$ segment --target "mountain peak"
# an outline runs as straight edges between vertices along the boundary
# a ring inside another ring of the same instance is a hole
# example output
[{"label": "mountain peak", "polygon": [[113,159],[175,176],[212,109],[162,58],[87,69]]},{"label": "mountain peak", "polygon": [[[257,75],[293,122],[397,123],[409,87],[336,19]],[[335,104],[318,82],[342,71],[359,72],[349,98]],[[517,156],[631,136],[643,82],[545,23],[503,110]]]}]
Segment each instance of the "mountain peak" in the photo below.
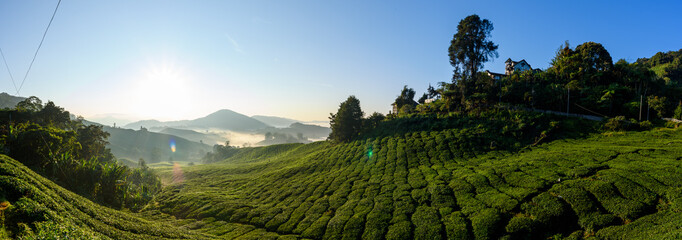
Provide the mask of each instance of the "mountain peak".
[{"label": "mountain peak", "polygon": [[154,120],[148,120],[140,121],[126,125],[127,128],[137,128],[141,125],[145,127],[185,127],[208,128],[215,128],[236,131],[251,131],[269,127],[267,124],[255,119],[228,109],[221,109],[206,116],[192,120],[171,121],[165,122],[161,122]]}]

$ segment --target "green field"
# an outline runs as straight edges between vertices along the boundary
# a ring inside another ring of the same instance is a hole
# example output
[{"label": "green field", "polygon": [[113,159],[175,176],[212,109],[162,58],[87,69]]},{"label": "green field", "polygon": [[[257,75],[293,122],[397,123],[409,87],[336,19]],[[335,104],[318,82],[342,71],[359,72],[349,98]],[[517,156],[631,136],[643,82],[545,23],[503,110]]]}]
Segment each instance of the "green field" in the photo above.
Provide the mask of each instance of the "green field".
[{"label": "green field", "polygon": [[578,239],[583,237],[653,239],[682,238],[682,191],[682,131],[662,129],[648,132],[632,132],[597,135],[581,140],[560,140],[517,153],[493,152],[478,156],[462,156],[457,150],[456,130],[411,133],[400,136],[334,145],[326,142],[283,145],[250,149],[219,163],[185,168],[185,182],[168,187],[155,199],[158,210],[181,218],[204,219],[215,222],[248,224],[281,234],[292,234],[315,239],[407,239],[439,239],[544,238],[548,237]]},{"label": "green field", "polygon": [[[99,206],[48,181],[12,159],[0,157],[0,196],[12,206],[2,211],[3,229],[0,236],[53,237],[135,239],[211,239],[215,238],[266,239],[499,239],[682,239],[682,130],[661,129],[642,132],[619,132],[593,135],[584,138],[559,140],[514,152],[461,152],[464,140],[460,129],[446,129],[434,131],[419,131],[341,144],[322,142],[307,144],[290,144],[240,149],[239,153],[221,162],[194,166],[181,165],[183,180],[171,183],[140,213],[130,213]],[[171,165],[158,167],[167,177],[172,171]]]}]

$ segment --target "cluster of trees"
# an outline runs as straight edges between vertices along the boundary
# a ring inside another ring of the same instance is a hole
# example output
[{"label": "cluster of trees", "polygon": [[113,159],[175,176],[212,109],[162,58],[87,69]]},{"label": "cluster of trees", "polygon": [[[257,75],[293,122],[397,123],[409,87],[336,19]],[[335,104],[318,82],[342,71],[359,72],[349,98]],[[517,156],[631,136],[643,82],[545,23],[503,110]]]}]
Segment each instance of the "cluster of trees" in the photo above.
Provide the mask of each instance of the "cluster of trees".
[{"label": "cluster of trees", "polygon": [[106,146],[109,134],[103,131],[101,126],[82,124],[82,119],[72,120],[69,112],[49,101],[46,105],[37,97],[30,97],[18,103],[15,109],[0,110],[0,153],[5,154],[21,162],[28,167],[68,189],[98,202],[112,207],[136,210],[144,206],[161,187],[160,180],[146,165],[141,159],[138,168],[132,169],[120,164]]},{"label": "cluster of trees", "polygon": [[[488,39],[493,28],[492,23],[475,15],[462,19],[458,26],[458,32],[454,35],[449,49],[450,63],[455,68],[451,83],[442,83],[439,89],[430,89],[420,100],[420,104],[409,108],[401,108],[396,114],[415,112],[462,112],[481,111],[499,104],[521,106],[529,108],[611,117],[622,116],[627,119],[646,120],[663,117],[682,118],[682,50],[676,52],[658,53],[650,59],[643,58],[631,63],[621,59],[614,64],[609,53],[601,43],[587,42],[572,48],[567,42],[559,48],[548,69],[544,71],[532,71],[516,72],[499,80],[479,71],[490,58],[497,57],[497,45]],[[408,101],[402,97],[414,90],[405,87],[396,103]],[[427,104],[421,100],[428,97],[437,99]]]},{"label": "cluster of trees", "polygon": [[[544,71],[517,71],[498,80],[480,71],[484,63],[497,56],[498,45],[489,40],[493,26],[491,22],[476,15],[471,15],[460,21],[448,51],[451,64],[454,68],[452,82],[440,82],[440,87],[436,89],[431,86],[418,101],[414,101],[415,91],[405,86],[394,102],[394,110],[389,116],[402,116],[414,113],[482,112],[499,105],[509,105],[529,108],[623,119],[630,119],[630,122],[645,121],[666,117],[682,118],[682,50],[656,54],[651,59],[643,58],[631,63],[623,59],[614,63],[609,53],[602,44],[588,41],[572,49],[568,42],[560,46],[548,69]],[[340,105],[339,113],[330,117],[333,131],[329,139],[348,141],[363,130],[362,116],[357,99],[352,97]]]},{"label": "cluster of trees", "polygon": [[[682,96],[682,81],[666,81],[655,73],[650,65],[644,64],[638,62],[630,63],[622,59],[614,64],[609,53],[600,43],[586,42],[573,49],[567,43],[560,48],[548,69],[542,72],[528,72],[515,73],[499,82],[501,102],[529,107],[573,113],[597,115],[608,117],[622,116],[640,121],[663,117],[670,117]],[[496,100],[487,99],[492,102]]]},{"label": "cluster of trees", "polygon": [[[332,113],[329,116],[331,132],[328,139],[339,142],[347,142],[354,139],[362,133],[375,128],[385,117],[384,115],[376,112],[364,119],[364,113],[360,106],[360,101],[354,96],[349,96],[346,101],[345,101],[340,104],[339,109],[336,114]],[[414,96],[414,90],[411,95]]]},{"label": "cluster of trees", "polygon": [[680,52],[658,53],[650,60],[643,58],[631,64],[622,59],[614,63],[608,51],[600,43],[586,42],[572,49],[567,42],[559,48],[547,71],[535,71],[515,72],[497,82],[485,73],[477,72],[489,57],[496,56],[497,46],[487,39],[492,29],[492,23],[473,14],[461,21],[450,47],[450,59],[454,69],[453,82],[442,86],[439,90],[442,94],[443,100],[438,107],[425,108],[442,110],[468,110],[484,108],[500,103],[518,105],[533,108],[583,114],[598,115],[608,117],[623,116],[640,120],[672,116],[675,108],[682,97],[682,79],[680,75]]},{"label": "cluster of trees", "polygon": [[226,141],[224,145],[216,144],[213,147],[213,148],[212,152],[207,152],[203,158],[202,157],[202,162],[207,163],[217,162],[223,160],[232,156],[238,152],[238,148],[231,146],[229,141]]}]

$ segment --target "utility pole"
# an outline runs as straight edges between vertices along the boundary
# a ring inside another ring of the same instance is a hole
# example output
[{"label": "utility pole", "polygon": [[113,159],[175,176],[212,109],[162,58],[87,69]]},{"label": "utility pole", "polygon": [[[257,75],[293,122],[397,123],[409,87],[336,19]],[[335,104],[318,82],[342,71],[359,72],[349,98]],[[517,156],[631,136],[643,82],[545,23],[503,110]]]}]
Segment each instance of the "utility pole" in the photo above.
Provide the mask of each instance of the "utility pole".
[{"label": "utility pole", "polygon": [[568,88],[567,103],[567,114],[569,114],[570,104],[570,87]]},{"label": "utility pole", "polygon": [[534,109],[535,109],[534,106],[535,99],[534,96],[534,88],[533,86],[531,93],[531,100],[532,98],[531,103],[531,108]]},{"label": "utility pole", "polygon": [[501,89],[502,85],[501,84],[502,78],[501,78],[498,80],[499,84],[499,99],[498,104],[502,105],[501,104],[502,88]]},{"label": "utility pole", "polygon": [[640,95],[640,99],[639,114],[639,121],[641,121],[642,115],[642,109],[643,95]]}]

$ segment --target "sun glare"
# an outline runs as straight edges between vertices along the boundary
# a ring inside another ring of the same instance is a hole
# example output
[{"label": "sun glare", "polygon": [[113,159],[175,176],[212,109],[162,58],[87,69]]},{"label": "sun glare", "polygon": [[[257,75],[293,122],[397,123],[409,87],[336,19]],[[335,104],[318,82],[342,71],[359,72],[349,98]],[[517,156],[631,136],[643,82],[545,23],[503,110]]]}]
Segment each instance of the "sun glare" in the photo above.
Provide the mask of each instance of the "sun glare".
[{"label": "sun glare", "polygon": [[136,99],[134,108],[138,115],[148,118],[152,118],[166,120],[175,120],[181,118],[191,105],[191,96],[192,92],[188,83],[188,78],[179,66],[175,64],[167,62],[160,64],[151,64],[148,68],[136,82],[135,91]]},{"label": "sun glare", "polygon": [[175,140],[171,138],[169,142],[169,147],[170,145],[171,152],[175,153],[176,151],[176,145]]}]

